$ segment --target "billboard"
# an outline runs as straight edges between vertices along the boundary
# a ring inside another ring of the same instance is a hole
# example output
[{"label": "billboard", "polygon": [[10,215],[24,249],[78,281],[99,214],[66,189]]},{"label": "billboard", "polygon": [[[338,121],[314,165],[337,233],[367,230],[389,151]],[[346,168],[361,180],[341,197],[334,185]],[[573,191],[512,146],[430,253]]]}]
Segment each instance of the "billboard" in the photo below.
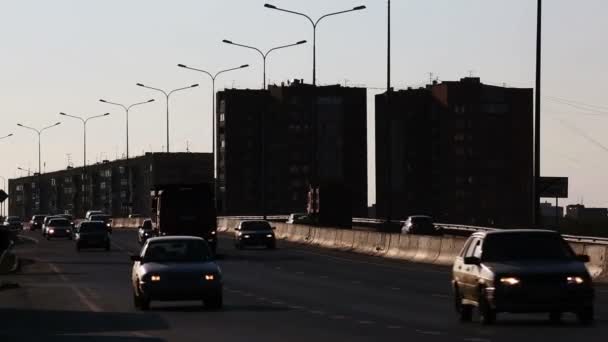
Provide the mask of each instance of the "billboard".
[{"label": "billboard", "polygon": [[539,181],[538,188],[539,186],[540,197],[547,198],[568,198],[568,177],[541,177]]}]

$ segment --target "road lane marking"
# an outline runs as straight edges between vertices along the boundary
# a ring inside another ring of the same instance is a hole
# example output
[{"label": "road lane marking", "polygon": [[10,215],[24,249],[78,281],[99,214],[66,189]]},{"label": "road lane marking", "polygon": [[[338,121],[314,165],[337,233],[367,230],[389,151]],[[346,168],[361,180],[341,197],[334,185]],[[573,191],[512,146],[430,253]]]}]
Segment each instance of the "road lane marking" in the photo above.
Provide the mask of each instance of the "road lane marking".
[{"label": "road lane marking", "polygon": [[491,340],[482,338],[464,338],[464,341],[473,342],[491,342]]},{"label": "road lane marking", "polygon": [[308,311],[310,314],[319,315],[325,315],[325,312],[321,310],[310,310]]},{"label": "road lane marking", "polygon": [[326,275],[323,275],[319,277],[322,279],[327,279],[330,277]]},{"label": "road lane marking", "polygon": [[403,327],[394,325],[390,325],[386,327],[388,328],[386,329],[403,329],[401,328]]},{"label": "road lane marking", "polygon": [[332,319],[337,320],[341,320],[346,319],[346,317],[342,315],[333,315],[329,317]]},{"label": "road lane marking", "polygon": [[72,290],[77,296],[80,300],[82,304],[86,306],[90,311],[95,312],[103,312],[103,309],[98,306],[93,302],[86,297],[79,288],[73,285],[69,285],[70,283],[69,279],[64,275],[62,273],[59,267],[51,263],[48,263],[52,271],[59,276],[61,280],[65,282]]},{"label": "road lane marking", "polygon": [[296,305],[291,305],[287,307],[294,310],[302,310],[306,309],[305,307]]},{"label": "road lane marking", "polygon": [[444,299],[449,298],[451,297],[449,295],[441,294],[432,294],[431,296],[436,298],[440,298]]},{"label": "road lane marking", "polygon": [[417,328],[416,332],[420,334],[429,335],[437,336],[442,334],[442,333],[438,331],[434,331],[418,330]]},{"label": "road lane marking", "polygon": [[145,338],[153,338],[153,336],[146,334],[142,332],[134,331],[136,332],[131,332],[132,335],[136,337]]},{"label": "road lane marking", "polygon": [[375,324],[375,322],[367,320],[360,320],[356,322],[363,325],[368,325]]},{"label": "road lane marking", "polygon": [[361,281],[355,280],[356,281],[351,281],[352,284],[361,284]]},{"label": "road lane marking", "polygon": [[296,274],[301,275],[305,274],[305,272],[299,271],[297,271]]},{"label": "road lane marking", "polygon": [[391,287],[391,290],[395,291],[399,291],[402,289],[398,287]]},{"label": "road lane marking", "polygon": [[276,305],[285,305],[285,303],[280,301],[272,301],[271,304]]}]

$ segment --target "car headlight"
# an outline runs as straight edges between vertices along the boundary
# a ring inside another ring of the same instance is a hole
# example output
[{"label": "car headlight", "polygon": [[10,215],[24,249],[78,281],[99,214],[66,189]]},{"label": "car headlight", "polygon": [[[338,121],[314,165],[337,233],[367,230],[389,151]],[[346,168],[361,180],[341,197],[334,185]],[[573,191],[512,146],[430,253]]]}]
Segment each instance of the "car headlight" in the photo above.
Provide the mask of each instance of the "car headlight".
[{"label": "car headlight", "polygon": [[568,284],[573,285],[579,285],[584,283],[585,281],[586,280],[582,277],[578,276],[568,276],[567,279]]},{"label": "car headlight", "polygon": [[246,239],[251,237],[249,236],[251,235],[244,235],[244,239],[245,237]]},{"label": "car headlight", "polygon": [[211,235],[216,235],[216,231],[211,231]]},{"label": "car headlight", "polygon": [[152,275],[151,278],[150,278],[152,282],[159,282],[161,279],[160,275]]},{"label": "car headlight", "polygon": [[266,237],[271,238],[274,236],[271,234],[267,234]]},{"label": "car headlight", "polygon": [[237,236],[242,236],[243,235],[242,232],[238,232]]},{"label": "car headlight", "polygon": [[520,279],[515,277],[502,277],[504,278],[500,278],[500,283],[504,285],[511,286],[517,285],[520,283]]},{"label": "car headlight", "polygon": [[208,281],[212,281],[216,279],[214,278],[216,278],[214,274],[206,274],[205,276],[204,274],[204,279]]},{"label": "car headlight", "polygon": [[107,227],[111,227],[111,224],[109,223],[106,224]]},{"label": "car headlight", "polygon": [[54,233],[54,229],[49,229],[49,233],[52,234]]},{"label": "car headlight", "polygon": [[66,233],[71,233],[71,231],[72,230],[68,229],[67,228]]}]

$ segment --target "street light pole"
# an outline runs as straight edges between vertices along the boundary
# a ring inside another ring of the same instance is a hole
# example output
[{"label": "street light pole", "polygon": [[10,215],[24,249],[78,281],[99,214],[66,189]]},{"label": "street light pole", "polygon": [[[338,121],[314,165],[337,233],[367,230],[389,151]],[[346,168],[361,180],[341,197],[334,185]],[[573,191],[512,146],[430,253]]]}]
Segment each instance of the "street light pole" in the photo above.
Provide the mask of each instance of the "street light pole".
[{"label": "street light pole", "polygon": [[79,120],[83,123],[83,182],[84,186],[83,193],[83,206],[84,204],[83,212],[86,212],[87,206],[88,205],[87,200],[87,187],[88,179],[86,169],[86,150],[87,152],[86,144],[87,140],[86,136],[87,132],[87,124],[90,120],[103,117],[111,115],[107,113],[99,115],[91,116],[87,118],[71,115],[62,112],[58,115],[60,115],[72,118]]},{"label": "street light pole", "polygon": [[135,85],[145,88],[153,90],[158,91],[165,95],[166,99],[166,140],[167,152],[168,154],[170,150],[169,145],[169,99],[172,94],[176,92],[196,87],[200,86],[198,84],[194,84],[190,86],[176,89],[167,92],[161,89],[147,86],[141,83],[138,83]]},{"label": "street light pole", "polygon": [[129,207],[131,207],[132,200],[131,195],[132,194],[131,187],[131,178],[129,154],[129,113],[131,108],[156,101],[154,99],[150,99],[150,100],[129,105],[125,105],[101,99],[100,98],[100,102],[121,107],[125,110],[126,118],[126,158],[127,180],[127,189],[128,193],[126,197],[129,203]]},{"label": "street light pole", "polygon": [[386,174],[387,176],[386,189],[385,189],[387,197],[386,204],[387,204],[386,215],[386,225],[387,229],[391,230],[392,212],[393,199],[392,180],[392,124],[391,126],[392,121],[391,92],[391,20],[391,2],[388,0],[387,19],[387,94],[386,98],[387,120],[386,124],[387,130],[385,134],[388,138],[387,149],[387,158],[386,162],[387,168]]},{"label": "street light pole", "polygon": [[[192,67],[183,64],[179,64],[176,66],[183,68],[203,73],[207,75],[211,78],[212,82],[212,116],[211,114],[212,122],[212,144],[213,166],[214,188],[214,194],[217,190],[217,184],[216,180],[217,176],[216,159],[216,118],[215,120],[216,109],[215,100],[216,102],[215,93],[215,82],[218,76],[224,73],[249,67],[249,64],[245,64],[237,67],[226,69],[219,71],[215,74],[211,74],[210,72],[200,69]],[[215,201],[217,205],[217,201]]]},{"label": "street light pole", "polygon": [[366,6],[358,6],[353,8],[349,10],[340,11],[327,14],[320,17],[315,21],[309,16],[303,13],[298,12],[280,8],[270,4],[265,4],[264,7],[271,9],[302,16],[308,19],[312,25],[313,29],[313,85],[316,85],[316,30],[318,25],[321,20],[328,17],[346,13],[362,10],[366,8]]},{"label": "street light pole", "polygon": [[61,124],[61,121],[54,124],[43,128],[42,129],[38,129],[24,125],[20,123],[16,124],[20,127],[31,130],[37,133],[38,137],[38,185],[36,188],[38,203],[38,210],[40,210],[41,204],[41,176],[42,172],[41,167],[41,134],[46,130],[52,128]]},{"label": "street light pole", "polygon": [[534,179],[532,183],[533,207],[533,215],[534,225],[539,228],[542,223],[542,216],[540,206],[540,200],[541,194],[539,185],[541,177],[541,94],[541,68],[542,36],[541,32],[542,26],[542,0],[537,0],[537,26],[536,49],[536,74],[535,109],[534,147]]},{"label": "street light pole", "polygon": [[273,51],[290,47],[301,45],[306,43],[306,40],[302,40],[292,44],[284,45],[272,48],[265,53],[259,49],[255,47],[250,46],[238,43],[235,43],[229,40],[223,39],[223,43],[250,49],[257,51],[262,56],[263,62],[263,88],[261,89],[266,89],[266,68],[267,64],[266,63],[268,55]]}]

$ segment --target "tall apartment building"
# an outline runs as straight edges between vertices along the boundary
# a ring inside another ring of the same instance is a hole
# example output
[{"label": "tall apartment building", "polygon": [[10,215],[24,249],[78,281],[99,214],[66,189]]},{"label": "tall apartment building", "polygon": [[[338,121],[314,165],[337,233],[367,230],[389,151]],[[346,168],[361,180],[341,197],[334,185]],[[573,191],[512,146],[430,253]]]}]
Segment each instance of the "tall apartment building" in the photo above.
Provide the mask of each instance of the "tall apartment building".
[{"label": "tall apartment building", "polygon": [[82,167],[68,169],[9,180],[10,199],[9,214],[27,218],[35,214],[48,214],[69,213],[78,217],[83,217],[87,209],[97,209],[102,210],[116,217],[124,217],[132,213],[149,216],[151,208],[150,203],[150,191],[153,185],[158,184],[213,182],[212,154],[207,153],[147,153],[143,156],[113,161],[107,161],[87,166],[85,171]]},{"label": "tall apartment building", "polygon": [[218,175],[220,212],[229,215],[260,215],[264,210],[269,214],[283,214],[306,211],[307,195],[316,164],[318,183],[337,185],[345,191],[342,201],[331,205],[347,207],[352,216],[365,216],[367,209],[367,142],[366,119],[366,90],[362,88],[349,88],[338,86],[315,87],[296,81],[288,85],[270,86],[268,90],[243,90],[229,89],[218,93]]},{"label": "tall apartment building", "polygon": [[382,218],[389,214],[389,203],[392,203],[390,212],[393,218],[403,218],[415,214],[426,214],[434,216],[437,221],[449,223],[506,226],[523,226],[532,223],[533,130],[533,89],[506,88],[482,84],[479,78],[464,78],[459,81],[436,83],[423,88],[391,92],[391,112],[386,109],[386,94],[376,95],[376,163],[377,215]]}]

